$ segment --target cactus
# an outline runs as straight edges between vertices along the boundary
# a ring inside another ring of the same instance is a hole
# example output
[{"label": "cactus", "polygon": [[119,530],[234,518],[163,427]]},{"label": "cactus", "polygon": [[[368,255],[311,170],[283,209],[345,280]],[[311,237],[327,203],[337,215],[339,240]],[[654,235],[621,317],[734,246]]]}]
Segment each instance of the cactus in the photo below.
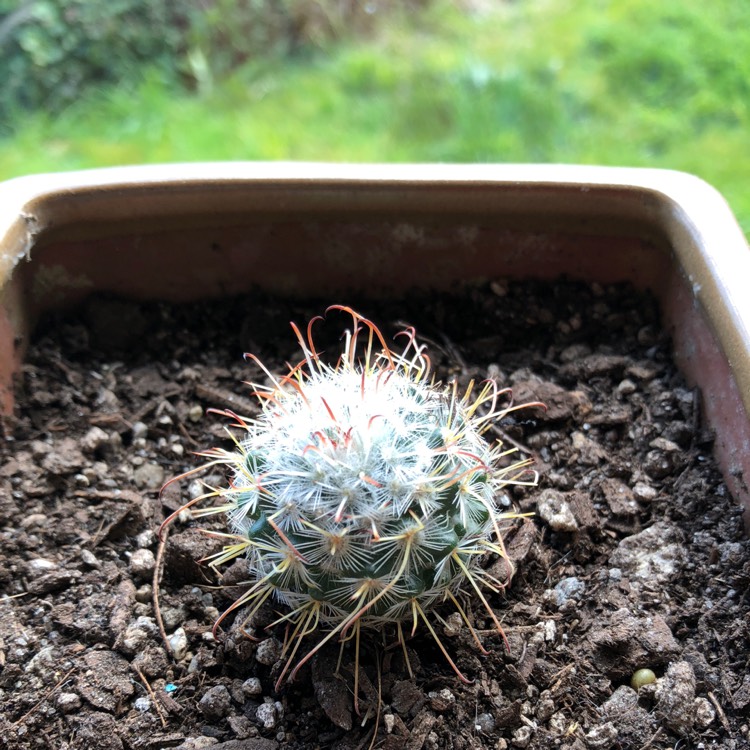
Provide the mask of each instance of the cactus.
[{"label": "cactus", "polygon": [[292,324],[304,356],[285,376],[276,377],[253,355],[246,355],[264,370],[270,385],[253,385],[262,413],[254,419],[223,411],[240,431],[233,450],[214,448],[199,454],[232,470],[227,487],[211,489],[188,505],[219,497],[219,506],[199,510],[193,514],[226,513],[230,529],[228,545],[212,562],[215,566],[244,554],[252,587],[220,618],[241,606],[251,605],[249,618],[269,599],[286,606],[277,622],[291,625],[290,655],[278,682],[285,678],[305,637],[321,628],[325,634],[291,672],[290,677],[329,640],[355,635],[359,644],[360,628],[396,623],[399,640],[404,643],[402,623],[424,623],[459,677],[465,680],[440,641],[426,613],[445,600],[452,602],[469,628],[469,619],[461,603],[462,594],[476,594],[502,635],[502,629],[482,590],[500,591],[506,583],[490,576],[478,563],[487,552],[501,556],[512,573],[501,539],[501,523],[515,514],[500,511],[495,499],[506,484],[535,484],[536,478],[527,461],[509,458],[515,451],[487,443],[482,433],[514,408],[508,391],[500,391],[492,380],[475,390],[473,382],[460,397],[456,385],[442,386],[431,379],[430,361],[411,328],[401,333],[407,341],[399,354],[390,349],[376,325],[349,308],[335,306],[353,317],[352,329],[345,333],[343,352],[336,365],[326,364],[315,348],[310,321],[306,337]]}]

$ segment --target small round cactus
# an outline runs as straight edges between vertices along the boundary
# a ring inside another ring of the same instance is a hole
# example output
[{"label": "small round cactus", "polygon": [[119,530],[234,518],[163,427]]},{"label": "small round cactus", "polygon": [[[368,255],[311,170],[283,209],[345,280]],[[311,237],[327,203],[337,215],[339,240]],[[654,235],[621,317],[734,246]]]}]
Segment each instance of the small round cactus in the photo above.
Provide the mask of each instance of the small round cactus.
[{"label": "small round cactus", "polygon": [[500,391],[492,381],[459,395],[455,384],[444,387],[430,379],[430,362],[411,329],[403,332],[406,344],[398,354],[391,350],[375,325],[347,307],[335,307],[352,315],[352,329],[345,334],[343,352],[335,365],[324,363],[315,346],[309,323],[306,338],[293,323],[304,359],[282,376],[275,376],[253,355],[247,355],[265,371],[270,384],[253,386],[262,410],[256,419],[225,412],[240,430],[233,450],[214,448],[200,454],[231,469],[228,486],[209,491],[197,501],[217,496],[222,503],[199,513],[226,512],[232,541],[214,561],[215,565],[245,554],[251,587],[228,611],[250,604],[250,617],[269,599],[286,606],[278,621],[292,624],[291,652],[281,681],[292,664],[301,641],[320,627],[325,634],[290,674],[336,635],[343,640],[363,627],[395,623],[403,643],[402,623],[424,623],[459,676],[465,680],[450,658],[425,614],[436,605],[450,600],[469,626],[461,600],[462,593],[474,593],[503,633],[481,589],[501,590],[506,583],[490,576],[478,563],[487,552],[502,556],[510,568],[501,539],[501,522],[515,514],[500,511],[495,499],[508,483],[534,484],[537,474],[528,468],[529,461],[508,458],[515,452],[489,443],[482,435],[495,421],[514,409],[508,391]]}]

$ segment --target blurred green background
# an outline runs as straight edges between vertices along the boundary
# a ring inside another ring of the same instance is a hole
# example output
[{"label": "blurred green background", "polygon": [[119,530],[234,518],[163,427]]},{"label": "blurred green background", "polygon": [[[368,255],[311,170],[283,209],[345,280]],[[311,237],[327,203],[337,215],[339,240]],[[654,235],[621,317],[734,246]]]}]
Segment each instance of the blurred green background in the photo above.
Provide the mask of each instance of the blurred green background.
[{"label": "blurred green background", "polygon": [[282,159],[351,161],[554,162],[675,168],[697,174],[722,190],[747,234],[750,227],[750,2],[734,0],[213,0],[0,0],[0,180],[22,174],[124,164],[208,160]]}]

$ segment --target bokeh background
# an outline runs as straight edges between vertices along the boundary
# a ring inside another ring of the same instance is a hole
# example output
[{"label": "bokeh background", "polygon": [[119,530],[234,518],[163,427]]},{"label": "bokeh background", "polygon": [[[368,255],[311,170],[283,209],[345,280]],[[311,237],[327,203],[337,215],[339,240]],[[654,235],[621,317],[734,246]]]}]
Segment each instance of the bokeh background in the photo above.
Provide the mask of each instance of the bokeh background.
[{"label": "bokeh background", "polygon": [[0,180],[23,174],[125,164],[209,160],[284,160],[483,162],[554,162],[675,168],[697,174],[723,191],[745,232],[750,234],[750,2],[739,0],[303,0],[0,0]]}]

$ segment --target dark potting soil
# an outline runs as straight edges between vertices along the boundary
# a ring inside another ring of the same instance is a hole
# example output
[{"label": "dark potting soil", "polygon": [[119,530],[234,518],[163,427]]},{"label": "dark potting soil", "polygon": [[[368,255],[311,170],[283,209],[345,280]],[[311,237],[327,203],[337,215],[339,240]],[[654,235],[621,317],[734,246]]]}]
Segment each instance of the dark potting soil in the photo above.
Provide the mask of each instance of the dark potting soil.
[{"label": "dark potting soil", "polygon": [[[518,571],[504,595],[488,597],[508,636],[508,651],[480,602],[467,596],[468,613],[489,655],[482,655],[459,616],[440,609],[433,621],[445,647],[472,684],[461,683],[427,632],[420,631],[408,641],[411,679],[400,648],[390,648],[389,633],[366,639],[362,646],[358,715],[353,702],[353,643],[346,644],[337,673],[338,644],[323,651],[277,694],[272,686],[283,665],[283,628],[263,630],[275,616],[270,607],[250,623],[259,642],[246,639],[230,616],[213,638],[212,623],[241,591],[238,585],[221,588],[210,568],[197,562],[222,546],[198,528],[223,529],[220,519],[178,518],[167,537],[159,602],[166,644],[152,603],[152,580],[159,555],[158,527],[164,518],[201,489],[193,476],[158,493],[164,481],[201,463],[191,452],[228,442],[223,420],[206,409],[257,412],[244,381],[264,377],[241,353],[251,350],[275,371],[300,357],[288,321],[303,324],[332,301],[299,302],[258,296],[175,307],[96,298],[77,310],[42,323],[18,383],[16,416],[5,421],[0,457],[0,746],[11,748],[164,748],[238,750],[285,748],[454,748],[748,748],[750,703],[749,543],[743,536],[741,518],[711,457],[711,433],[700,421],[700,394],[687,387],[673,365],[653,300],[626,287],[500,282],[434,297],[418,294],[390,303],[343,299],[379,324],[388,337],[406,324],[415,326],[442,381],[492,378],[513,388],[516,401],[542,400],[549,410],[527,410],[503,421],[493,437],[524,446],[534,455],[541,477],[538,487],[508,490],[515,509],[536,514],[510,525],[505,543]],[[343,317],[318,326],[320,348],[338,351]],[[633,690],[630,679],[638,669],[651,669],[657,680]],[[234,566],[225,574],[224,585],[243,578]]]}]

